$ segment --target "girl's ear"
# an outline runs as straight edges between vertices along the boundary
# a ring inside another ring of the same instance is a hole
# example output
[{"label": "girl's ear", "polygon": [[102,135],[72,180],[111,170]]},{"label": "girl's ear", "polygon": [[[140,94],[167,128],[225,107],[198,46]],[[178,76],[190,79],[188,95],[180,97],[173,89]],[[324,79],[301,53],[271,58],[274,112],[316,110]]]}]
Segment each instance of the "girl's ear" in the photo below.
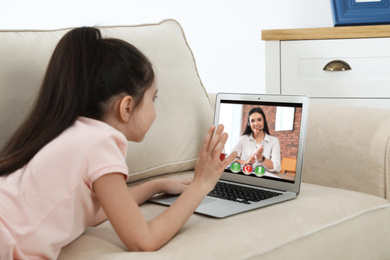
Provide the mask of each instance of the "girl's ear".
[{"label": "girl's ear", "polygon": [[127,122],[130,120],[130,117],[133,111],[133,105],[134,101],[132,97],[128,95],[127,95],[122,98],[121,99],[119,105],[119,116],[122,121]]}]

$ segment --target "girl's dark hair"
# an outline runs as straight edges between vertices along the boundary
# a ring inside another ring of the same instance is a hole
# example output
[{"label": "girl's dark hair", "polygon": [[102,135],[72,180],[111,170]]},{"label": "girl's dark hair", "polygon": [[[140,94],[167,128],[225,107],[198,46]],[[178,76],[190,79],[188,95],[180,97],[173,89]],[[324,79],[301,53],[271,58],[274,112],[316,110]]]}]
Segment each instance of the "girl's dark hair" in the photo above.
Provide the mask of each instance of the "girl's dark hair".
[{"label": "girl's dark hair", "polygon": [[270,134],[266,118],[264,111],[259,107],[254,107],[249,111],[247,119],[247,123],[243,133],[242,135],[249,135],[253,133],[253,131],[250,126],[250,116],[254,113],[259,113],[263,116],[264,122],[264,129],[263,129],[266,134],[270,135]]},{"label": "girl's dark hair", "polygon": [[99,28],[83,27],[71,30],[61,39],[56,47],[49,63],[38,95],[30,114],[11,137],[0,152],[0,176],[7,175],[21,168],[31,160],[39,150],[62,133],[67,128],[74,123],[79,116],[83,116],[101,120],[107,110],[106,105],[110,98],[118,95],[128,94],[134,98],[134,109],[140,104],[147,89],[152,85],[154,78],[154,73],[151,62],[135,47],[124,41],[117,39],[102,38]]}]

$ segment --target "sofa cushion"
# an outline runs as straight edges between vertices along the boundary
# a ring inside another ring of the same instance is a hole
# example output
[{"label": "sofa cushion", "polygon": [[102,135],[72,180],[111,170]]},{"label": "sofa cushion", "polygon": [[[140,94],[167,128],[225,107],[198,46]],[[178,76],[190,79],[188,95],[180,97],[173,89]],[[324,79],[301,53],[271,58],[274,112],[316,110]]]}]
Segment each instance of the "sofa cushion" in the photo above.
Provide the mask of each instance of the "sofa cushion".
[{"label": "sofa cushion", "polygon": [[[101,27],[103,36],[120,38],[131,43],[141,50],[152,62],[156,72],[159,92],[156,104],[157,118],[142,143],[129,143],[127,161],[129,168],[129,182],[148,177],[170,172],[174,172],[193,169],[204,137],[209,127],[212,123],[213,111],[210,101],[198,75],[193,55],[187,43],[182,29],[178,23],[173,20],[166,20],[158,24],[131,26]],[[70,29],[43,31],[0,31],[0,145],[2,145],[20,123],[30,109],[38,90],[48,62],[57,42]]]},{"label": "sofa cushion", "polygon": [[[301,188],[301,192],[297,199],[222,219],[218,219],[196,214],[192,215],[183,227],[173,239],[157,252],[128,252],[108,221],[95,228],[90,228],[80,237],[62,250],[59,259],[160,259],[266,259],[387,259],[390,254],[390,231],[390,203],[385,199],[363,193],[303,183]],[[165,210],[165,206],[147,203],[140,207],[147,220],[152,219]]]}]

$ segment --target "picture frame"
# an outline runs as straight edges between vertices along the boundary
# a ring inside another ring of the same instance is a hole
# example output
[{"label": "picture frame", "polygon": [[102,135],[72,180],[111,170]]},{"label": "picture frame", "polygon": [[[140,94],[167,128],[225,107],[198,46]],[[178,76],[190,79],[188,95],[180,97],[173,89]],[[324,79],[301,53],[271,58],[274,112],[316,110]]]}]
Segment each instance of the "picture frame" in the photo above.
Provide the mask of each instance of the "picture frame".
[{"label": "picture frame", "polygon": [[331,0],[333,16],[334,24],[336,26],[342,26],[365,25],[369,25],[390,24],[390,0]]}]

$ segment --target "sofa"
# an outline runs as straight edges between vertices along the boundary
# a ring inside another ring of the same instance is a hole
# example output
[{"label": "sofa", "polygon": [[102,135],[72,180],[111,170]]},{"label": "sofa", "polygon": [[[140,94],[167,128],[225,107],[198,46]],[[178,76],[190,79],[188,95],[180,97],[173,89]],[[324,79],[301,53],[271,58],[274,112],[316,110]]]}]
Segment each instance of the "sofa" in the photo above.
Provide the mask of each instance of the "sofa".
[{"label": "sofa", "polygon": [[[115,233],[109,221],[88,229],[74,241],[62,249],[59,259],[219,259],[390,259],[390,111],[386,110],[319,104],[311,101],[303,167],[303,182],[297,199],[221,219],[218,219],[194,213],[172,240],[157,252],[128,252]],[[127,162],[129,166],[128,188],[154,178],[172,178],[192,176],[195,163],[204,137],[213,120],[213,108],[216,94],[208,93],[207,86],[203,86],[196,65],[194,56],[185,37],[184,31],[177,21],[165,20],[159,23],[130,26],[100,27],[104,36],[121,38],[132,43],[145,53],[153,63],[156,72],[159,91],[156,105],[157,119],[142,143],[129,143]],[[0,30],[0,146],[9,137],[28,112],[36,95],[48,61],[57,42],[69,29],[54,30]],[[146,219],[152,219],[167,208],[147,201],[140,207]]]}]

